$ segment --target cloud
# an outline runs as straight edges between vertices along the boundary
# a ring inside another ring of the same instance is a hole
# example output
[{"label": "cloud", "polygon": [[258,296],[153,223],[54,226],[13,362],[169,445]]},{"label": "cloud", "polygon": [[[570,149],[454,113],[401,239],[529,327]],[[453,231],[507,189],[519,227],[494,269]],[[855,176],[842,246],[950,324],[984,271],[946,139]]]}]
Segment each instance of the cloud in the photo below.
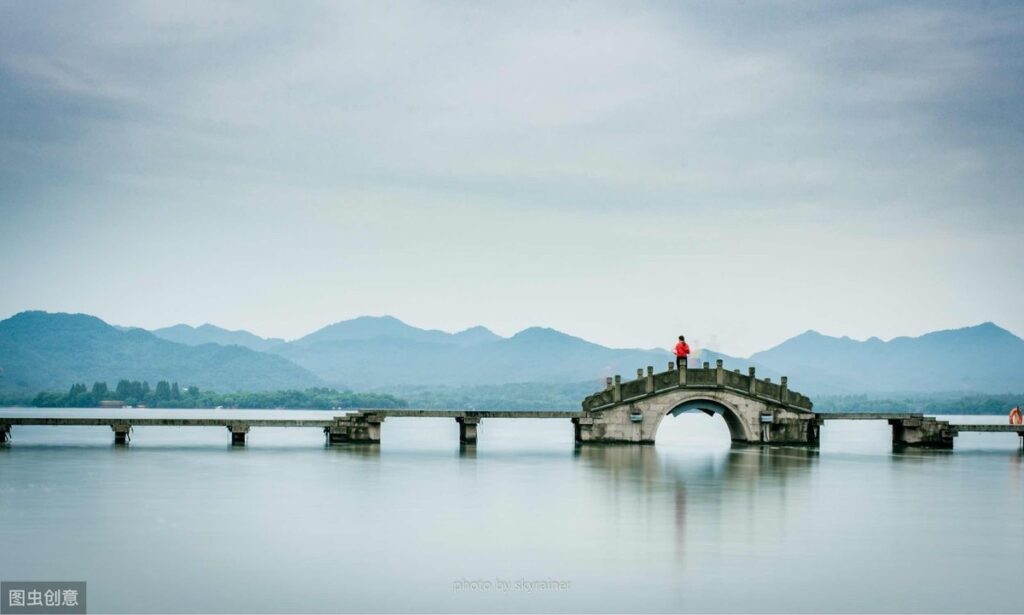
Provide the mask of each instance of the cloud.
[{"label": "cloud", "polygon": [[[374,288],[373,313],[389,312],[413,284],[428,304],[433,291],[402,272],[405,247],[416,254],[415,275],[439,268],[460,269],[459,284],[435,292],[486,285],[488,272],[505,271],[514,279],[545,278],[554,270],[569,293],[549,324],[569,323],[588,301],[584,288],[605,286],[609,275],[629,276],[631,260],[658,264],[678,258],[679,246],[734,273],[749,266],[748,257],[800,279],[773,286],[796,293],[800,285],[829,287],[827,296],[806,296],[810,308],[792,316],[785,301],[759,315],[764,329],[831,327],[808,321],[834,309],[852,290],[830,286],[839,271],[873,294],[900,293],[900,277],[920,279],[922,305],[954,282],[974,295],[956,314],[977,310],[979,321],[993,318],[988,305],[1016,302],[1021,292],[992,286],[1024,261],[1012,252],[996,263],[979,247],[1008,241],[1023,220],[1021,132],[1023,9],[1012,3],[972,7],[946,3],[710,4],[646,3],[179,3],[102,3],[7,3],[0,9],[0,213],[22,230],[1,249],[9,289],[49,270],[23,256],[43,239],[73,232],[93,247],[126,219],[149,226],[137,253],[140,262],[173,275],[175,266],[146,246],[174,246],[184,231],[211,269],[245,278],[255,270],[280,271],[279,291],[266,290],[265,301],[285,303],[288,270],[310,270],[339,284],[342,276],[323,262],[359,262],[365,273],[343,269],[349,283],[373,286],[372,279],[393,279],[391,294]],[[248,253],[248,261],[235,263],[216,250],[222,230],[278,243],[279,253]],[[834,317],[879,336],[913,319],[882,314],[861,317],[851,308]],[[928,281],[955,248],[987,274]],[[499,325],[546,313],[547,299],[537,288],[530,312],[489,305]],[[119,267],[113,256],[67,257],[70,285],[96,267]],[[745,309],[691,306],[710,328],[744,317]],[[683,292],[629,285],[639,302],[673,302]],[[606,341],[654,343],[663,321]],[[901,246],[916,250],[892,278],[877,271]],[[626,302],[593,315],[595,329],[623,317]],[[735,301],[741,296],[703,273],[694,281]],[[41,304],[55,304],[54,294],[30,284],[23,289]],[[340,300],[320,307],[323,320],[334,320]],[[478,323],[468,312],[452,317],[457,328]],[[516,259],[485,248],[489,244],[521,252]],[[310,236],[326,243],[314,249],[304,243]],[[225,314],[247,319],[241,307]]]}]

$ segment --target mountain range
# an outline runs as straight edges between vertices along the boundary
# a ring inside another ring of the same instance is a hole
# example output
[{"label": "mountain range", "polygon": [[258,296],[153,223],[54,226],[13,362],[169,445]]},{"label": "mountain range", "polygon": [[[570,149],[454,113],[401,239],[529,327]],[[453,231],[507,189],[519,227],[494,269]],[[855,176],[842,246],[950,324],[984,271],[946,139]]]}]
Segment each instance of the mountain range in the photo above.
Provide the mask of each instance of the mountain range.
[{"label": "mountain range", "polygon": [[[332,324],[293,341],[263,338],[246,331],[232,331],[208,324],[197,327],[182,324],[152,331],[111,326],[92,316],[25,311],[0,323],[0,391],[31,391],[66,388],[73,381],[133,379],[172,380],[220,391],[259,390],[320,386],[383,391],[418,391],[464,389],[482,395],[482,387],[506,387],[510,384],[535,383],[539,386],[600,386],[603,377],[617,373],[630,378],[637,368],[653,364],[660,372],[671,358],[669,351],[656,349],[612,349],[548,328],[532,327],[505,338],[481,326],[454,333],[416,328],[390,316],[361,317]],[[756,366],[760,377],[789,376],[792,389],[811,395],[962,392],[1003,393],[1024,391],[1019,375],[1024,364],[1024,340],[990,322],[975,326],[889,340],[837,338],[809,331],[743,359],[705,350],[701,359],[712,363],[720,357],[729,369]]]},{"label": "mountain range", "polygon": [[191,346],[169,341],[142,329],[114,327],[93,316],[81,314],[54,314],[36,311],[20,313],[0,322],[0,392],[34,393],[43,390],[66,390],[72,383],[104,381],[113,386],[119,379],[146,380],[153,384],[160,380],[177,381],[183,386],[194,385],[204,389],[227,391],[256,391],[323,386],[322,380],[281,356],[259,352],[241,346],[206,343]]}]

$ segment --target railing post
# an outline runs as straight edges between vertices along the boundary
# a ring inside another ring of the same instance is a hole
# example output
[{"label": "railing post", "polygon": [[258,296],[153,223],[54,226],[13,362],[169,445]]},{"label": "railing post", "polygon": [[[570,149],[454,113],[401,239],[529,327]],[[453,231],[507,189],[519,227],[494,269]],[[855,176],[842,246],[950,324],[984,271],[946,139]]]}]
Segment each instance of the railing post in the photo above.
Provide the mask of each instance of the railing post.
[{"label": "railing post", "polygon": [[749,393],[752,397],[756,395],[756,382],[757,384],[756,375],[756,371],[755,367],[750,366],[749,368]]},{"label": "railing post", "polygon": [[685,359],[680,363],[678,378],[679,386],[684,387],[687,385],[687,370],[688,370]]},{"label": "railing post", "polygon": [[654,392],[654,370],[653,366],[647,366],[647,373],[645,385],[645,389],[648,394]]},{"label": "railing post", "polygon": [[716,384],[719,388],[724,386],[724,377],[723,360],[719,358],[716,362]]},{"label": "railing post", "polygon": [[703,369],[708,370],[710,367],[710,363],[708,362],[703,362]]},{"label": "railing post", "polygon": [[621,375],[614,375],[614,385],[612,390],[613,394],[613,402],[621,402],[622,398],[621,391]]},{"label": "railing post", "polygon": [[637,371],[637,380],[642,380],[644,376],[643,373],[643,368],[638,368]]},{"label": "railing post", "polygon": [[668,364],[668,371],[672,371],[676,369],[676,363],[671,361],[669,361]]},{"label": "railing post", "polygon": [[605,381],[606,389],[607,390],[611,390],[613,387],[613,381],[612,377],[606,377]]},{"label": "railing post", "polygon": [[788,380],[787,376],[782,376],[781,379],[779,401],[785,404],[787,400],[788,386]]}]

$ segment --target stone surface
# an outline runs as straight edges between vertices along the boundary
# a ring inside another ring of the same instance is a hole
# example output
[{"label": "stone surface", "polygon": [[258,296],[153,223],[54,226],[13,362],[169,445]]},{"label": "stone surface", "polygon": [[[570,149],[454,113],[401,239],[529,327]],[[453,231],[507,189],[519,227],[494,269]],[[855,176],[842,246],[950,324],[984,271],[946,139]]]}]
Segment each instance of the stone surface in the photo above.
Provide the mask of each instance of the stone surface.
[{"label": "stone surface", "polygon": [[734,442],[765,444],[793,444],[816,445],[819,437],[818,421],[809,399],[782,386],[757,381],[753,376],[724,370],[719,363],[715,368],[672,370],[658,374],[650,373],[636,381],[622,382],[617,378],[611,388],[587,397],[583,403],[583,416],[573,420],[577,443],[626,443],[653,444],[659,427],[666,415],[698,410],[723,415]]},{"label": "stone surface", "polygon": [[894,447],[932,448],[937,449],[952,449],[954,439],[958,432],[956,428],[947,422],[928,417],[920,418],[898,419],[890,419],[889,422],[892,427],[892,440]]}]

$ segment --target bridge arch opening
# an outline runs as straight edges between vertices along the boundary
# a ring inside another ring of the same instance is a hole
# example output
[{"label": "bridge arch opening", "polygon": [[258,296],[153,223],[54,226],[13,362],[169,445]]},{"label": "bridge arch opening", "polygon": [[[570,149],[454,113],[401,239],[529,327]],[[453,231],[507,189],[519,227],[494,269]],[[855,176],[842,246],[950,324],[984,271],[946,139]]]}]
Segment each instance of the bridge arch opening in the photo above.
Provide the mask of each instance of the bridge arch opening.
[{"label": "bridge arch opening", "polygon": [[714,446],[723,443],[723,437],[728,438],[728,442],[749,440],[747,428],[737,412],[727,405],[711,399],[692,398],[679,403],[668,410],[659,423],[655,438],[656,442],[666,444],[682,444],[691,445],[698,442]]}]

